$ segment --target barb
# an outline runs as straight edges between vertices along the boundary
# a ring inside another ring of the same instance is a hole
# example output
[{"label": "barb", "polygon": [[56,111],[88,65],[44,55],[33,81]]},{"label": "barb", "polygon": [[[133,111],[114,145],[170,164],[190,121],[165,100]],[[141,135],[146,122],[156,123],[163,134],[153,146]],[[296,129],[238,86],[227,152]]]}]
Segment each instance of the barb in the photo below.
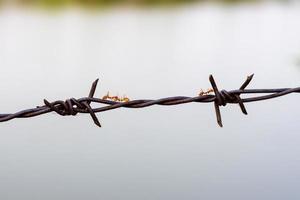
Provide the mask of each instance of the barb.
[{"label": "barb", "polygon": [[[59,101],[50,102],[44,98],[44,105],[35,108],[24,110],[11,114],[0,114],[0,122],[8,121],[17,118],[28,118],[37,116],[51,112],[55,112],[62,116],[74,116],[80,113],[89,113],[92,119],[97,126],[102,127],[95,113],[102,112],[123,107],[128,108],[142,108],[157,105],[170,106],[194,102],[201,103],[209,103],[213,101],[217,120],[220,127],[223,127],[220,106],[225,106],[228,104],[238,104],[243,114],[247,115],[247,111],[244,103],[253,102],[271,99],[286,95],[292,93],[300,93],[300,87],[294,88],[263,89],[246,89],[253,78],[254,74],[251,74],[244,82],[239,89],[229,91],[223,90],[219,90],[215,81],[212,75],[209,76],[209,80],[211,84],[214,95],[209,92],[201,93],[198,96],[194,97],[179,96],[163,98],[155,100],[148,99],[132,100],[127,99],[123,101],[114,101],[109,98],[95,98],[94,96],[98,82],[98,79],[94,81],[91,88],[88,96],[79,99],[71,98],[64,101],[58,100]],[[239,97],[243,94],[265,94],[253,97],[243,98]],[[104,106],[96,108],[91,108],[91,103],[104,104]]]}]

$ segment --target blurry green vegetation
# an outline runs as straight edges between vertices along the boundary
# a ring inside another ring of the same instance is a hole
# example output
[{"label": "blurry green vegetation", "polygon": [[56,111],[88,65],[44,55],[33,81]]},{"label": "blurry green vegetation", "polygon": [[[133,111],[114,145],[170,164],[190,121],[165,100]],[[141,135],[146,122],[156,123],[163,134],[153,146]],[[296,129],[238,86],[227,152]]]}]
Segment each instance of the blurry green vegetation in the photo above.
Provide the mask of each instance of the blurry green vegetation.
[{"label": "blurry green vegetation", "polygon": [[[149,6],[164,5],[174,5],[190,3],[199,2],[208,2],[229,3],[251,2],[255,2],[264,1],[262,0],[16,0],[14,1],[17,5],[34,6],[59,7],[71,6],[94,7],[112,6],[115,5],[129,5],[146,6],[151,5]],[[2,0],[0,0],[0,4]]]}]

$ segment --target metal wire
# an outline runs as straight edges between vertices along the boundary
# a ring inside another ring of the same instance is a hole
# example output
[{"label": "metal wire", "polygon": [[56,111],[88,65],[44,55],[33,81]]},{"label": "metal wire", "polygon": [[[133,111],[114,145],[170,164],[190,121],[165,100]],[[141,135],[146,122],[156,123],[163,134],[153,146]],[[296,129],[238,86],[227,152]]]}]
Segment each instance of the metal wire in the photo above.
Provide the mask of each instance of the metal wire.
[{"label": "metal wire", "polygon": [[[24,110],[11,114],[0,114],[0,122],[3,122],[11,120],[15,118],[28,118],[33,117],[51,112],[55,112],[60,115],[63,116],[77,115],[79,113],[89,113],[95,124],[100,127],[102,127],[95,113],[102,112],[123,107],[128,108],[142,108],[155,105],[169,106],[194,102],[201,103],[208,103],[213,102],[214,104],[217,122],[221,128],[223,126],[221,117],[220,106],[225,106],[228,104],[237,104],[245,115],[247,115],[247,111],[244,104],[245,103],[266,100],[286,95],[292,93],[300,93],[300,87],[294,88],[261,89],[246,89],[246,88],[253,78],[254,74],[249,76],[239,89],[230,91],[222,90],[220,92],[212,75],[209,76],[209,80],[215,94],[201,95],[194,97],[178,96],[163,98],[155,100],[147,99],[133,100],[126,102],[120,102],[102,99],[100,98],[94,98],[98,80],[94,81],[90,90],[88,97],[78,98],[80,99],[71,98],[64,101],[58,100],[59,101],[50,102],[44,99],[44,105],[35,108]],[[258,96],[245,98],[239,97],[242,94],[266,94]],[[105,104],[105,106],[94,108],[91,107],[90,103],[96,103]]]}]

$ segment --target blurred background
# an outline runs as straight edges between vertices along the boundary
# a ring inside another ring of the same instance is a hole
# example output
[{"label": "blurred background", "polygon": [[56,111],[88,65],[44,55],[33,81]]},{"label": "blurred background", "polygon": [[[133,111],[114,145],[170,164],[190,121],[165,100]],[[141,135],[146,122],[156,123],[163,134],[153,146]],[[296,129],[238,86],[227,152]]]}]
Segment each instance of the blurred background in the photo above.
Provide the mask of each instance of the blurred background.
[{"label": "blurred background", "polygon": [[[270,3],[270,0],[4,0],[1,2],[6,3],[20,4],[27,5],[37,5],[58,6],[94,6],[101,6],[114,5],[112,6],[119,5],[135,5],[133,6],[140,5],[175,5],[179,3],[183,4],[192,3],[214,2],[223,3],[234,3],[255,2],[265,2],[269,1]],[[294,0],[276,0],[279,2],[297,2]]]},{"label": "blurred background", "polygon": [[[174,0],[2,0],[0,4],[0,113],[8,113],[43,105],[44,97],[50,101],[73,97],[77,98],[87,96],[91,84],[97,77],[101,78],[95,95],[100,98],[108,92],[113,95],[126,95],[131,99],[168,97],[177,95],[196,96],[200,90],[209,88],[208,75],[213,74],[220,89],[237,89],[249,74],[256,73],[248,88],[300,87],[300,2],[295,0],[259,1],[218,0],[214,1]],[[250,199],[299,199],[300,162],[299,107],[299,95],[292,94],[276,99],[246,104],[249,115],[244,117],[237,105],[230,105],[221,108],[224,128],[219,128],[216,122],[213,105],[196,103],[169,107],[155,106],[143,109],[119,109],[98,114],[103,127],[99,129],[92,123],[90,116],[62,117],[53,113],[29,119],[18,119],[0,124],[0,199],[6,200],[17,199],[131,199]]]}]

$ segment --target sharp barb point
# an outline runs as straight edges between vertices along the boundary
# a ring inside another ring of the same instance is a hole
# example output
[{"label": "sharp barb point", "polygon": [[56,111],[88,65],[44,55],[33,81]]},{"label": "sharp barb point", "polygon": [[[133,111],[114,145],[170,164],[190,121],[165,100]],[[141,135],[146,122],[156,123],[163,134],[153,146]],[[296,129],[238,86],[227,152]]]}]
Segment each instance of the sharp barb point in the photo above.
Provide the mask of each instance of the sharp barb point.
[{"label": "sharp barb point", "polygon": [[221,128],[222,127],[223,127],[222,121],[221,114],[219,106],[217,102],[214,102],[215,111],[216,113],[217,122]]}]

